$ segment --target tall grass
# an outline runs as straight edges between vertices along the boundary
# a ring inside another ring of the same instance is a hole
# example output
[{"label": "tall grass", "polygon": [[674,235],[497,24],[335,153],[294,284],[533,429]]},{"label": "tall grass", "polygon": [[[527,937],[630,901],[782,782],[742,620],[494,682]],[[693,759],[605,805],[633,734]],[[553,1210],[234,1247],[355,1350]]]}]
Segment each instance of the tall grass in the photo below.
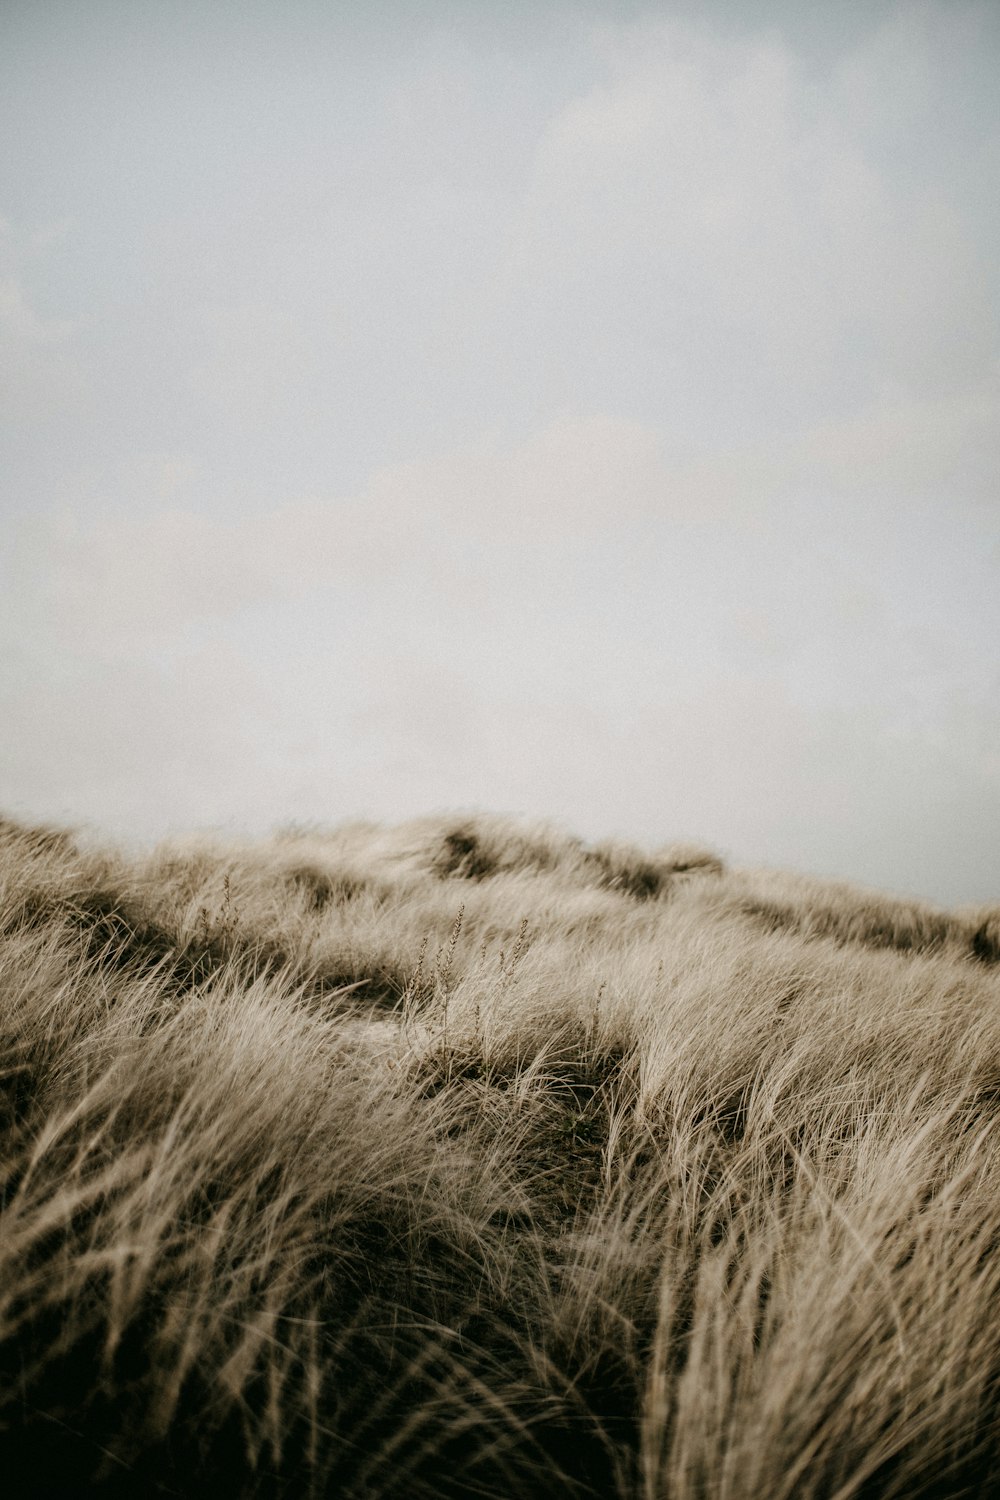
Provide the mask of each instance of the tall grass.
[{"label": "tall grass", "polygon": [[816,880],[728,870],[701,850],[589,846],[557,831],[486,817],[286,834],[260,845],[173,844],[139,860],[81,849],[65,834],[0,823],[0,1468],[18,1494],[289,1496],[611,1496],[672,1500],[972,1496],[1000,1485],[1000,913],[947,913]]}]

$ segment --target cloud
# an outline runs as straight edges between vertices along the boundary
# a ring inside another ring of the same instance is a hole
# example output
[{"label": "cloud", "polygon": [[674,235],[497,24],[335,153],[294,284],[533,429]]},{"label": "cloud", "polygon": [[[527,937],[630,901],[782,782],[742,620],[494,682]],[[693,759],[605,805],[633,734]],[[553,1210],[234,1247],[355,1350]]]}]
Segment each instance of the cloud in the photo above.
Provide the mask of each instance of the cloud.
[{"label": "cloud", "polygon": [[70,336],[78,325],[69,320],[43,319],[29,303],[27,295],[21,283],[12,276],[0,277],[0,327],[11,339],[34,343],[46,343],[56,341]]},{"label": "cloud", "polygon": [[57,818],[71,825],[92,821],[103,834],[145,836],[238,818],[251,822],[255,804],[278,802],[281,788],[272,766],[275,735],[273,694],[243,647],[215,639],[180,648],[168,660],[147,656],[108,661],[92,656],[74,662],[60,652],[54,657],[39,637],[7,643],[0,683],[0,711],[12,732],[0,779],[0,805],[13,812]]},{"label": "cloud", "polygon": [[990,374],[978,382],[938,396],[890,398],[870,403],[859,414],[819,422],[796,431],[680,463],[673,477],[674,490],[686,515],[716,518],[772,510],[819,495],[856,506],[863,499],[880,508],[901,503],[912,508],[933,500],[962,507],[992,504],[1000,481],[1000,380]]},{"label": "cloud", "polygon": [[45,316],[38,311],[26,281],[30,266],[66,239],[72,228],[69,220],[37,227],[33,232],[18,231],[10,221],[0,217],[0,333],[4,340],[34,344],[53,344],[69,338],[89,325],[90,320],[83,317],[70,319]]},{"label": "cloud", "polygon": [[[495,441],[381,470],[353,497],[285,503],[239,519],[155,502],[149,512],[70,517],[24,531],[10,592],[18,628],[7,644],[5,720],[20,737],[3,796],[58,815],[146,833],[227,819],[259,829],[288,818],[395,817],[437,806],[507,807],[560,818],[586,833],[623,832],[645,839],[699,835],[752,859],[799,863],[901,885],[890,851],[906,844],[913,888],[934,889],[934,859],[952,891],[986,890],[988,863],[981,810],[998,796],[994,667],[988,651],[996,569],[981,545],[996,520],[968,473],[953,469],[965,445],[983,441],[990,405],[982,391],[816,428],[773,454],[764,449],[678,460],[655,433],[622,418],[565,418],[514,444]],[[122,472],[182,488],[200,481],[171,455],[150,455]],[[933,501],[950,472],[958,495],[952,512]],[[906,822],[922,818],[922,845]]]},{"label": "cloud", "polygon": [[524,442],[508,448],[487,442],[432,459],[390,466],[375,473],[363,491],[352,497],[295,500],[236,520],[161,503],[192,483],[193,468],[183,456],[156,454],[139,457],[120,471],[117,488],[141,495],[141,508],[125,503],[30,523],[21,532],[22,567],[42,614],[74,648],[127,652],[207,619],[221,619],[253,606],[364,578],[380,594],[392,591],[401,577],[423,569],[430,587],[462,595],[461,571],[489,546],[512,551],[573,539],[579,544],[630,522],[655,506],[664,475],[656,436],[633,422],[604,416],[555,422]]},{"label": "cloud", "polygon": [[[994,283],[996,129],[989,7],[956,3],[815,17],[777,6],[774,27],[709,4],[691,21],[662,6],[637,23],[564,16],[409,31],[363,43],[316,12],[316,30],[246,24],[238,67],[222,31],[167,28],[151,51],[142,25],[98,53],[31,32],[33,90],[10,92],[10,109],[30,148],[12,163],[15,198],[43,225],[0,242],[14,497],[3,550],[5,719],[21,741],[8,795],[116,827],[407,812],[457,802],[550,812],[590,832],[706,836],[752,857],[863,860],[873,844],[924,870],[905,825],[925,820],[945,870],[951,818],[987,869],[984,809],[995,805],[998,441]],[[76,221],[44,230],[46,214],[69,212]]]},{"label": "cloud", "polygon": [[53,413],[81,406],[86,400],[84,372],[73,343],[79,334],[91,326],[91,319],[83,315],[70,318],[49,315],[39,310],[39,300],[31,285],[32,267],[69,233],[68,223],[42,227],[31,234],[17,231],[9,221],[0,219],[0,399],[7,422],[37,426],[50,422]]},{"label": "cloud", "polygon": [[[271,605],[292,605],[331,588],[352,599],[361,591],[391,615],[405,601],[420,614],[426,606],[494,621],[515,599],[529,605],[539,566],[549,569],[549,597],[561,595],[560,555],[573,590],[577,564],[598,549],[675,546],[706,530],[730,541],[838,510],[855,525],[882,514],[898,529],[903,517],[943,503],[987,546],[1000,467],[1000,401],[989,383],[951,395],[877,407],[856,418],[824,423],[777,441],[706,453],[674,452],[655,430],[611,414],[561,418],[512,445],[487,440],[450,453],[382,468],[353,496],[293,500],[234,519],[217,508],[186,509],[176,502],[197,486],[197,471],[185,455],[144,454],[119,469],[118,493],[141,497],[141,506],[73,507],[55,519],[39,519],[21,528],[20,573],[40,630],[55,632],[71,650],[126,655],[169,640],[206,621],[220,621]],[[695,563],[694,592],[712,587]]]},{"label": "cloud", "polygon": [[[818,399],[834,385],[843,404],[845,379],[854,382],[860,399],[880,396],[879,381],[911,394],[940,393],[982,375],[995,353],[984,316],[992,299],[992,273],[969,219],[970,185],[960,172],[900,170],[875,132],[878,99],[894,94],[897,75],[929,68],[920,17],[895,21],[889,50],[877,30],[854,50],[853,64],[817,77],[779,36],[748,43],[711,25],[659,19],[601,32],[605,78],[555,113],[538,147],[532,186],[516,244],[517,266],[534,277],[541,266],[557,314],[575,308],[584,329],[621,315],[640,346],[654,339],[668,367],[684,359],[700,380],[708,362],[747,364],[761,389],[792,382]],[[919,92],[909,89],[905,117],[920,113]]]}]

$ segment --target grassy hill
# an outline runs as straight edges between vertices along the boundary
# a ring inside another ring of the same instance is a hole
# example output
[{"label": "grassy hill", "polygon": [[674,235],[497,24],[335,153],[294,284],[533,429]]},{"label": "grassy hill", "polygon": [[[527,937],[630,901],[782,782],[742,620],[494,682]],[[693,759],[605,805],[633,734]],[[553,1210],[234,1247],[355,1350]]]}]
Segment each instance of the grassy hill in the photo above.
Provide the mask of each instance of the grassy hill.
[{"label": "grassy hill", "polygon": [[616,1496],[647,1500],[789,1500],[980,1495],[1000,1490],[1000,910],[951,914],[801,877],[729,871],[704,851],[585,845],[557,831],[486,818],[287,834],[260,845],[173,844],[139,860],[81,849],[64,833],[0,824],[0,1113],[0,1467],[12,1495]]}]

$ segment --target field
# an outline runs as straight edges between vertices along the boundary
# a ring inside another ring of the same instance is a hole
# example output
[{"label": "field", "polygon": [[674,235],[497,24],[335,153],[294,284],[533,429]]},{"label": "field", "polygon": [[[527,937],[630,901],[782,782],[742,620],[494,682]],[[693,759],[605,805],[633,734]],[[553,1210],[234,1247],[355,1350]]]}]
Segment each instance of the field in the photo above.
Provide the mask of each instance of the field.
[{"label": "field", "polygon": [[0,824],[2,1055],[0,1194],[0,1466],[10,1495],[420,1497],[600,1496],[656,1500],[822,1500],[974,1496],[1000,1492],[1000,909],[951,913],[801,876],[730,870],[699,849],[588,846],[561,831],[486,817],[284,833],[260,844],[175,843],[138,858],[81,845],[60,831]]}]

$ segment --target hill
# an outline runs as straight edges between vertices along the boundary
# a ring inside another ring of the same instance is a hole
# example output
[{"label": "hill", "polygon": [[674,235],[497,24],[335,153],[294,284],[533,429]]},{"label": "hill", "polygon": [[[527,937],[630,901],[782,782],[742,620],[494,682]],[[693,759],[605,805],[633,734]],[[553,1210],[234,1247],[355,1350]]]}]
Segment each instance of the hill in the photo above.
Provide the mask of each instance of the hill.
[{"label": "hill", "polygon": [[0,1113],[0,1467],[17,1495],[608,1496],[705,1500],[971,1496],[1000,1487],[1000,910],[951,913],[801,876],[731,871],[703,850],[589,846],[556,830],[478,817],[287,833],[261,844],[175,843],[138,858],[80,848],[66,832],[0,823]]}]

